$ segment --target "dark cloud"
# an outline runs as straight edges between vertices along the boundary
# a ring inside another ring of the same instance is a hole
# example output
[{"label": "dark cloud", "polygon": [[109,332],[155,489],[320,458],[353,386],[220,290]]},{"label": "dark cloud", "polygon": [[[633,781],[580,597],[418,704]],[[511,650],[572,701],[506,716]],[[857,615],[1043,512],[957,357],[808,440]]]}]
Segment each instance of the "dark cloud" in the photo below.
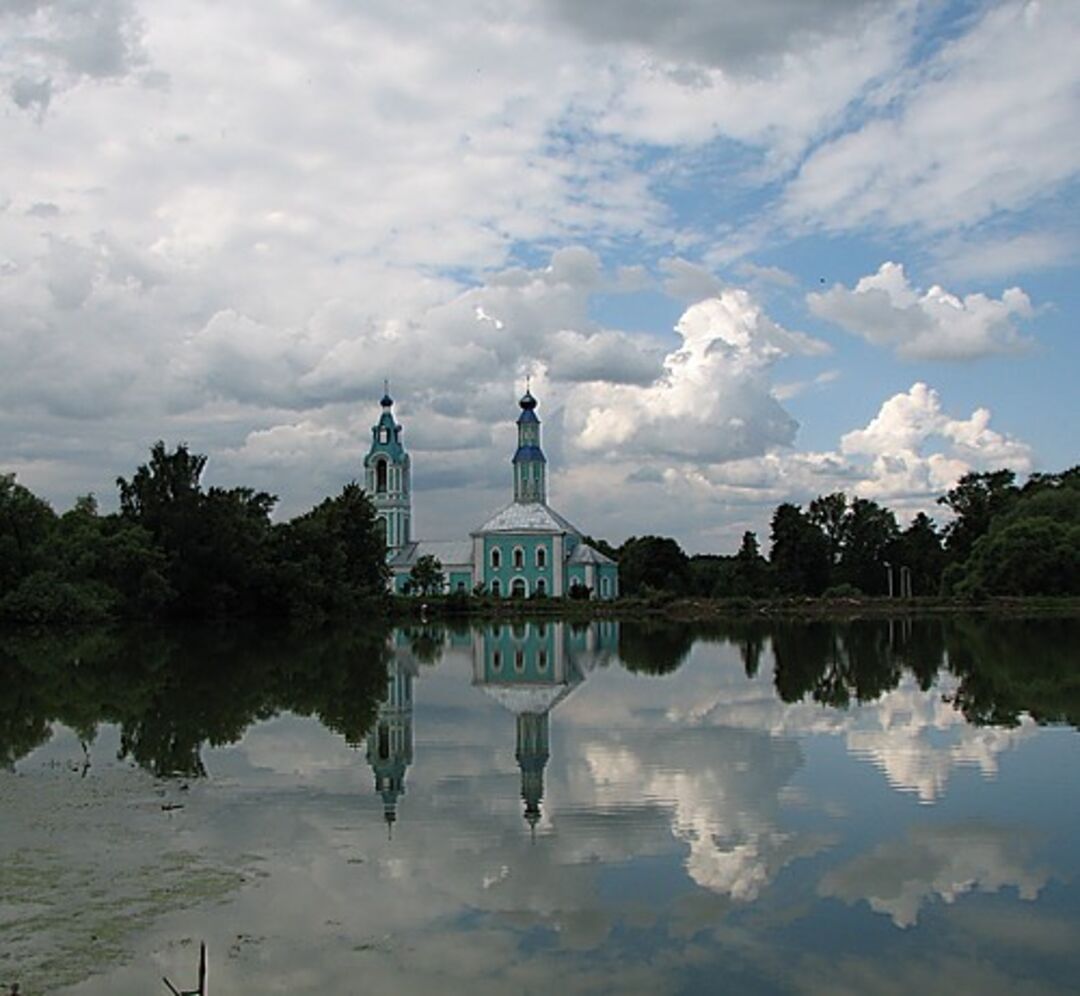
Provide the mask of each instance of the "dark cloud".
[{"label": "dark cloud", "polygon": [[853,25],[886,6],[881,0],[754,0],[669,0],[665,4],[650,0],[546,0],[554,17],[592,42],[627,43],[641,45],[666,58],[697,63],[735,73],[762,72],[787,52],[817,37],[851,31]]},{"label": "dark cloud", "polygon": [[35,112],[42,119],[55,93],[83,79],[114,79],[126,76],[145,62],[141,44],[142,25],[132,0],[24,0],[5,4],[0,11],[0,30],[5,36],[5,51],[0,59],[0,73],[12,74],[8,92],[17,107]]}]

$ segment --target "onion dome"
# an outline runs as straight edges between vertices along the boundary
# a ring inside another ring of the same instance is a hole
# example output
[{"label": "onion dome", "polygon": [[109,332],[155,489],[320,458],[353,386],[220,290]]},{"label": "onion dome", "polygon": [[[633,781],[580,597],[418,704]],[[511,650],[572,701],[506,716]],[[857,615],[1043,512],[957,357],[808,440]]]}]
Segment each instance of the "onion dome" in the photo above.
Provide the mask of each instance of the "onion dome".
[{"label": "onion dome", "polygon": [[528,388],[522,397],[519,402],[520,407],[525,411],[533,411],[537,405],[536,399],[531,394],[531,392]]}]

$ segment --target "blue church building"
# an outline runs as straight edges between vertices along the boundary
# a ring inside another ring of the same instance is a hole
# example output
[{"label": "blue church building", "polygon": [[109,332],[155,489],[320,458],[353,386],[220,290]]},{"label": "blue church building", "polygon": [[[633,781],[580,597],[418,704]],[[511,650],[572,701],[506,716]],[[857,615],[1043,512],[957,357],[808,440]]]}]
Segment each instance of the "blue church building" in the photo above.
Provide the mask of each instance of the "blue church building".
[{"label": "blue church building", "polygon": [[411,486],[409,457],[401,440],[402,427],[393,417],[393,401],[387,392],[382,399],[380,419],[372,429],[372,444],[364,461],[366,490],[374,502],[377,517],[385,536],[394,590],[402,592],[412,568],[422,556],[434,556],[442,565],[448,591],[483,591],[497,597],[565,596],[575,587],[587,589],[591,598],[609,600],[618,596],[618,564],[585,542],[580,531],[546,503],[546,459],[542,450],[537,401],[528,390],[520,400],[517,427],[518,442],[513,458],[513,500],[486,520],[464,540],[447,542],[414,540],[411,534]]}]

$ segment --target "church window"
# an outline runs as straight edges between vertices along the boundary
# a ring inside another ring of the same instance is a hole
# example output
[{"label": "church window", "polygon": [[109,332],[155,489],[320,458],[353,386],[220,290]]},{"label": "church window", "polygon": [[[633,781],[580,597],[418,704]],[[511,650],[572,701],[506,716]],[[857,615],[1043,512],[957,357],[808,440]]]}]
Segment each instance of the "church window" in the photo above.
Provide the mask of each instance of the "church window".
[{"label": "church window", "polygon": [[601,579],[601,591],[603,596],[606,597],[609,595],[609,580],[606,576]]},{"label": "church window", "polygon": [[496,597],[500,597],[501,593],[501,587],[499,579],[494,579],[491,584],[491,591],[492,595]]},{"label": "church window", "polygon": [[522,598],[527,596],[527,589],[525,580],[520,577],[514,579],[511,589],[511,596],[514,597]]},{"label": "church window", "polygon": [[538,669],[541,671],[546,671],[548,662],[547,659],[547,651],[541,648],[538,652]]},{"label": "church window", "polygon": [[536,566],[543,569],[546,565],[546,548],[542,546],[536,548]]},{"label": "church window", "polygon": [[535,591],[538,596],[542,596],[546,595],[546,583],[545,579],[541,578],[537,580],[535,587]]},{"label": "church window", "polygon": [[524,551],[522,547],[519,546],[514,548],[513,553],[513,565],[515,569],[522,569],[524,566]]},{"label": "church window", "polygon": [[[491,567],[494,569],[499,569],[501,565],[501,556],[499,548],[492,548],[490,556]],[[493,591],[495,590],[493,586]]]},{"label": "church window", "polygon": [[381,444],[385,444],[389,442],[389,429],[385,426],[380,426],[379,431],[379,441]]},{"label": "church window", "polygon": [[493,651],[492,665],[494,670],[497,671],[501,670],[502,661],[501,658],[501,653],[498,649]]},{"label": "church window", "polygon": [[381,494],[386,492],[387,488],[387,463],[384,459],[376,462],[376,492]]},{"label": "church window", "polygon": [[384,544],[387,542],[387,521],[385,517],[379,516],[376,520],[376,529],[380,538]]},{"label": "church window", "polygon": [[520,672],[524,671],[524,651],[520,648],[515,651],[515,670],[520,673]]}]

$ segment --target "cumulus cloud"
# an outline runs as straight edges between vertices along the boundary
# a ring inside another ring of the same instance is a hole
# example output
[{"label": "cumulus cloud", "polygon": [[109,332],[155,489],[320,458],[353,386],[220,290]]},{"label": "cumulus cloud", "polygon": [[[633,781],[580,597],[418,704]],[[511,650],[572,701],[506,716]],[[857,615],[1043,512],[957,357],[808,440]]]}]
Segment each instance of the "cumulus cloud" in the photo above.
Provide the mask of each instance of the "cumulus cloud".
[{"label": "cumulus cloud", "polygon": [[[933,517],[942,511],[935,500],[968,471],[1009,467],[1022,474],[1033,469],[1033,449],[1025,442],[991,427],[991,410],[979,407],[964,419],[947,413],[937,391],[918,381],[910,389],[887,398],[869,423],[842,435],[835,450],[799,450],[776,444],[760,454],[710,463],[708,441],[701,443],[701,457],[690,453],[637,451],[627,444],[628,462],[621,463],[622,477],[640,489],[641,501],[627,513],[600,505],[607,521],[619,523],[628,533],[665,532],[672,503],[677,502],[684,527],[698,549],[733,553],[744,529],[767,535],[769,520],[776,505],[785,501],[805,503],[818,495],[839,491],[884,502],[902,520],[922,510]],[[596,464],[577,468],[566,474],[562,485],[576,500],[589,500],[589,477],[607,482]]]},{"label": "cumulus cloud", "polygon": [[599,384],[571,408],[570,425],[578,444],[584,451],[626,455],[663,455],[715,462],[762,454],[771,447],[791,443],[797,425],[771,394],[768,371],[780,358],[796,353],[816,355],[826,350],[825,344],[801,333],[788,331],[771,320],[746,291],[732,289],[694,305],[683,314],[675,329],[683,342],[663,359],[663,375],[648,387]]},{"label": "cumulus cloud", "polygon": [[[859,483],[858,492],[869,497],[897,497],[943,493],[968,471],[1009,467],[1022,472],[1032,469],[1032,450],[1027,444],[989,428],[991,413],[987,408],[978,408],[966,419],[951,418],[943,412],[938,393],[919,381],[908,392],[895,395],[883,403],[877,415],[863,428],[846,433],[841,440],[840,449],[843,456],[869,459],[869,472]],[[945,448],[936,452],[925,452],[934,439],[944,442]]]},{"label": "cumulus cloud", "polygon": [[1029,297],[1019,288],[1008,288],[997,301],[979,293],[959,297],[936,285],[924,292],[912,286],[901,264],[885,261],[876,273],[861,278],[851,290],[839,284],[824,292],[808,294],[807,302],[812,312],[837,324],[873,344],[893,349],[898,356],[907,359],[970,359],[997,353],[1014,352],[1029,345],[1016,329],[1016,318],[1031,318],[1033,311]]}]

